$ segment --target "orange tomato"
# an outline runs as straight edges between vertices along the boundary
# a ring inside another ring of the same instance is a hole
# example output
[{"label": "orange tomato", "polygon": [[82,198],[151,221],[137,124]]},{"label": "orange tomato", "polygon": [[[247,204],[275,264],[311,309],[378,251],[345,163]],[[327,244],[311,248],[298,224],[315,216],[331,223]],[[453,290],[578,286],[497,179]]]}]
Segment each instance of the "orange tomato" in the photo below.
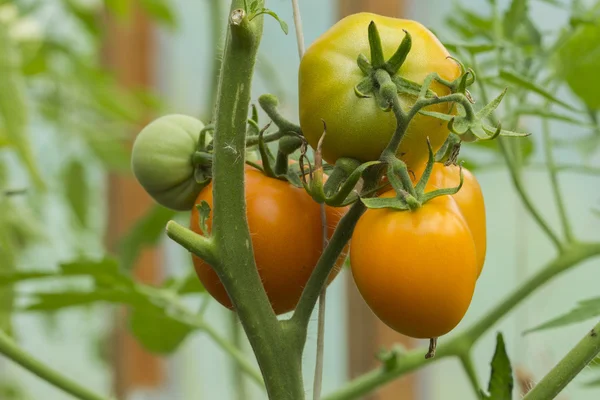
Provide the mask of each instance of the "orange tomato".
[{"label": "orange tomato", "polygon": [[[248,166],[245,175],[246,210],[256,264],[267,295],[276,314],[288,312],[294,309],[307,282],[322,252],[322,233],[320,207],[303,189],[297,188],[287,182],[265,176],[261,171]],[[224,287],[212,267],[197,256],[192,255],[196,273],[208,292],[220,303],[230,309],[234,309]],[[327,223],[330,237],[347,208],[326,207]],[[212,183],[200,192],[195,204],[204,200],[213,208]],[[190,224],[193,231],[200,233],[198,209],[193,207]],[[347,252],[346,248],[337,263],[329,278],[328,284],[335,278],[341,268]],[[208,218],[207,225],[210,231],[212,218]]]},{"label": "orange tomato", "polygon": [[[483,268],[485,260],[487,243],[486,230],[486,219],[484,199],[480,186],[474,175],[467,168],[462,168],[463,176],[463,185],[459,191],[452,196],[458,205],[472,233],[476,248],[477,256],[477,276],[479,277]],[[428,187],[427,191],[443,188],[450,188],[458,186],[460,182],[460,175],[459,166],[455,165],[446,166],[441,163],[435,163],[428,183]],[[417,175],[420,179],[423,171],[419,171]]]},{"label": "orange tomato", "polygon": [[[469,228],[456,203],[449,195],[433,199],[414,211],[400,211],[389,209],[369,209],[361,217],[353,233],[350,254],[352,273],[359,292],[375,314],[391,328],[405,335],[417,338],[435,338],[448,333],[460,322],[469,307],[475,287],[477,266],[475,245]],[[395,196],[395,191],[389,191],[381,197]]]}]

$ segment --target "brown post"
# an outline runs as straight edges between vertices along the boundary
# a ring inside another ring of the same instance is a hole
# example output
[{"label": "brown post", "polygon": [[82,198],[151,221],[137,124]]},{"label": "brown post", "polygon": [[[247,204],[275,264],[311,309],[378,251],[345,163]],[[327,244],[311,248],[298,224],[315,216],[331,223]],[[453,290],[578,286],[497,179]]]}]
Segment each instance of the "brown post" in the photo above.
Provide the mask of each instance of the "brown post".
[{"label": "brown post", "polygon": [[[155,45],[152,39],[152,28],[149,20],[140,9],[135,1],[131,16],[127,21],[117,21],[107,16],[105,24],[107,34],[104,45],[104,60],[107,67],[112,70],[115,76],[123,86],[138,88],[152,86],[152,57]],[[164,364],[162,360],[146,352],[127,331],[127,310],[120,310],[116,317],[116,326],[113,336],[114,391],[118,398],[126,398],[131,391],[137,389],[152,389],[160,386],[164,378]],[[116,176],[109,176],[109,201],[110,209],[108,246],[114,249],[116,242],[152,205],[152,201],[133,177]],[[135,267],[134,273],[137,279],[146,282],[156,282],[160,274],[160,252],[154,248],[143,252]],[[146,121],[139,121],[141,127]]]},{"label": "brown post", "polygon": [[[374,355],[382,348],[390,349],[394,344],[401,344],[407,348],[413,346],[412,340],[393,331],[375,317],[360,295],[351,277],[348,281],[348,314],[349,372],[350,378],[356,377],[380,365]],[[394,17],[401,17],[406,1],[400,0],[339,0],[339,13],[340,17],[363,11]],[[364,400],[412,400],[417,399],[417,381],[413,375],[396,380],[375,393]]]}]

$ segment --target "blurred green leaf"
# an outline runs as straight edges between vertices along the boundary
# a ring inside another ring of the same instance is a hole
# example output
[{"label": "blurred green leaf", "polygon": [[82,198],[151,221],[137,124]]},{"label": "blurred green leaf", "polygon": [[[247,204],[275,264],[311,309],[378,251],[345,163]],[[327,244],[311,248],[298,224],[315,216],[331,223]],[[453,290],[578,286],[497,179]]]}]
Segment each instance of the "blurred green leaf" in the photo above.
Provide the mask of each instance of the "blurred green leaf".
[{"label": "blurred green leaf", "polygon": [[517,111],[519,115],[537,116],[546,119],[550,119],[559,121],[566,122],[579,126],[591,126],[593,125],[571,116],[559,113],[554,112],[543,106],[531,105],[523,104]]},{"label": "blurred green leaf", "polygon": [[491,374],[488,389],[489,394],[481,393],[481,400],[512,400],[512,390],[514,385],[511,365],[507,354],[503,337],[501,333],[497,333],[497,342],[495,352],[491,362]]},{"label": "blurred green leaf", "polygon": [[455,52],[461,49],[475,55],[478,54],[485,53],[497,50],[499,48],[496,44],[492,43],[472,43],[464,42],[466,43],[448,42],[444,42],[444,46],[450,51]]},{"label": "blurred green leaf", "polygon": [[577,111],[574,107],[567,103],[559,99],[547,91],[543,88],[524,77],[514,72],[503,69],[500,69],[499,77],[505,81],[519,86],[524,89],[528,90],[537,94],[571,111]]},{"label": "blurred green leaf", "polygon": [[206,290],[199,279],[196,273],[192,272],[185,277],[182,282],[178,282],[177,293],[183,295],[201,293],[205,293]]},{"label": "blurred green leaf", "polygon": [[133,268],[134,264],[140,253],[145,248],[155,246],[163,235],[167,222],[175,216],[177,212],[155,204],[131,229],[120,241],[119,246],[119,252],[123,269],[129,271]]},{"label": "blurred green leaf", "polygon": [[481,15],[462,5],[458,4],[455,9],[456,11],[450,14],[446,21],[448,26],[462,37],[471,40],[477,37],[492,40],[493,24],[491,17]]},{"label": "blurred green leaf", "polygon": [[131,6],[131,0],[104,0],[105,7],[116,16],[122,19],[126,19],[130,16],[132,7]]},{"label": "blurred green leaf", "polygon": [[94,37],[98,37],[100,33],[100,26],[98,22],[98,15],[96,9],[84,4],[85,3],[75,0],[62,0],[63,5],[68,12],[76,18],[87,31],[89,33]]},{"label": "blurred green leaf", "polygon": [[504,36],[509,39],[512,39],[519,26],[524,22],[527,16],[528,0],[512,0],[510,6],[506,12],[504,16],[503,22],[503,26]]},{"label": "blurred green leaf", "polygon": [[593,109],[600,109],[600,79],[598,79],[598,67],[600,64],[600,19],[597,19],[595,24],[587,24],[579,26],[576,31],[561,47],[557,53],[556,62],[556,67],[558,75],[565,80],[572,91],[589,107]]},{"label": "blurred green leaf", "polygon": [[598,297],[579,302],[575,308],[569,312],[535,327],[525,331],[524,334],[560,327],[586,321],[586,320],[600,316],[600,297]]},{"label": "blurred green leaf", "polygon": [[108,170],[121,173],[130,173],[131,169],[130,164],[130,154],[123,141],[122,141],[117,138],[109,136],[107,137],[104,132],[96,131],[85,131],[84,134],[88,145],[93,152]]},{"label": "blurred green leaf", "polygon": [[25,82],[21,73],[20,66],[18,61],[19,57],[17,50],[7,33],[5,24],[0,24],[0,116],[4,121],[4,131],[10,141],[15,148],[19,157],[27,168],[31,177],[38,187],[43,188],[45,187],[27,135],[28,123],[28,115]]},{"label": "blurred green leaf", "polygon": [[174,12],[172,2],[169,0],[141,0],[141,4],[144,9],[149,15],[162,24],[171,28],[175,28],[177,25],[177,19]]},{"label": "blurred green leaf", "polygon": [[22,387],[15,382],[10,381],[6,380],[7,381],[0,381],[0,399],[5,400],[26,400],[31,399],[26,393]]},{"label": "blurred green leaf", "polygon": [[85,174],[85,169],[82,163],[74,159],[68,166],[65,175],[65,189],[68,202],[74,214],[77,218],[79,222],[83,227],[87,227],[87,217],[89,197],[89,191],[87,181]]},{"label": "blurred green leaf", "polygon": [[28,293],[20,298],[33,298],[32,302],[18,311],[33,311],[52,312],[74,307],[84,306],[102,302],[121,304],[126,304],[132,306],[147,306],[147,300],[132,290],[127,291],[113,290],[97,290],[88,292],[76,291],[46,292],[38,292]]},{"label": "blurred green leaf", "polygon": [[132,333],[141,344],[148,350],[154,353],[161,354],[169,354],[176,350],[194,328],[168,317],[162,314],[137,310],[133,310],[129,322],[130,329]]},{"label": "blurred green leaf", "polygon": [[585,386],[588,387],[600,387],[600,378],[596,379],[589,382],[585,383]]}]

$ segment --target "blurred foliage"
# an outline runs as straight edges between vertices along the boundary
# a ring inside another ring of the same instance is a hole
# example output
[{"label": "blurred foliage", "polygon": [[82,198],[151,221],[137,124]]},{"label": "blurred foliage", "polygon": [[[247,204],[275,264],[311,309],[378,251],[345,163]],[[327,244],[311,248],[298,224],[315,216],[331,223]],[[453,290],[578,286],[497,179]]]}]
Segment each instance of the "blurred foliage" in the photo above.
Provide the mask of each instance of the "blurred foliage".
[{"label": "blurred foliage", "polygon": [[[513,0],[505,10],[500,10],[495,1],[490,0],[488,9],[472,9],[464,3],[457,4],[457,11],[448,16],[447,24],[459,41],[445,43],[449,50],[477,73],[477,79],[489,88],[503,89],[509,87],[503,103],[503,112],[498,115],[498,119],[503,121],[503,128],[531,132],[531,128],[520,126],[525,120],[528,125],[533,125],[536,120],[552,120],[575,127],[572,137],[561,141],[555,139],[553,146],[557,149],[569,148],[581,155],[582,164],[557,166],[559,170],[567,169],[579,171],[594,169],[592,157],[600,145],[600,128],[598,117],[600,98],[600,90],[593,90],[597,80],[593,74],[600,62],[596,37],[600,31],[600,2],[596,1],[586,8],[582,2],[545,1],[548,5],[559,8],[570,15],[566,25],[549,31],[544,31],[536,25],[536,16],[530,11],[534,0]],[[463,153],[466,166],[472,169],[492,168],[504,165],[497,143],[481,141],[468,146]],[[529,140],[506,140],[511,143],[508,149],[512,156],[525,167],[532,166],[541,141],[536,131]],[[470,90],[477,101],[483,96],[493,98],[495,93],[482,93],[476,84]],[[502,25],[494,24],[494,13],[502,14]],[[564,87],[579,99],[573,99],[564,93]]]}]

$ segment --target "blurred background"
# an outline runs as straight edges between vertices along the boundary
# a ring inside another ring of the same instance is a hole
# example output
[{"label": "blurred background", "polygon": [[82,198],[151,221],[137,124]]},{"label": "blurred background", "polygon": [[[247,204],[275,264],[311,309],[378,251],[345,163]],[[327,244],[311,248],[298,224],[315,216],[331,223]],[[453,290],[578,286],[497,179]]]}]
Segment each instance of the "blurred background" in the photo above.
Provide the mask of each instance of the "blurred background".
[{"label": "blurred background", "polygon": [[[0,225],[4,247],[0,246],[0,269],[44,270],[78,258],[100,259],[108,252],[119,259],[121,267],[145,283],[159,284],[170,278],[187,276],[191,270],[190,255],[161,235],[166,219],[187,219],[156,206],[129,173],[128,143],[142,125],[161,114],[178,113],[198,116],[208,123],[214,101],[216,60],[222,43],[229,2],[225,0],[0,0],[0,40],[9,34],[13,49],[0,48],[0,82],[10,79],[23,92],[25,108],[20,128],[30,137],[29,143],[7,144],[0,116],[0,187],[18,191],[36,183],[35,175],[42,176],[47,190],[2,198]],[[264,394],[237,370],[233,362],[204,331],[194,331],[159,356],[148,350],[160,347],[163,333],[153,320],[130,320],[125,309],[96,299],[79,308],[63,307],[50,297],[37,309],[18,313],[19,303],[7,289],[0,295],[0,326],[10,331],[25,349],[77,381],[97,391],[132,400],[177,399],[264,399]],[[542,377],[587,330],[589,323],[523,336],[523,331],[569,309],[576,301],[599,295],[600,270],[597,263],[589,263],[545,286],[485,336],[476,346],[475,364],[483,383],[487,380],[497,330],[504,333],[520,392]],[[478,319],[516,285],[551,259],[554,250],[517,199],[505,168],[482,161],[475,171],[486,198],[489,246],[486,264],[469,311],[458,329]],[[423,345],[392,332],[376,319],[360,298],[346,269],[329,289],[326,321],[324,395],[380,364],[374,356],[382,348]],[[343,16],[360,11],[416,19],[440,35],[454,37],[446,22],[456,10],[455,1],[437,0],[300,0],[307,46]],[[267,5],[290,25],[291,33],[285,36],[275,20],[267,17],[253,91],[253,101],[266,92],[279,96],[284,116],[297,121],[297,55],[290,0],[270,0]],[[417,373],[388,384],[368,400],[439,400],[475,398],[458,361],[444,360]],[[569,213],[579,237],[600,239],[599,221],[591,216],[590,208],[599,204],[600,188],[597,174],[564,173],[561,177]],[[62,400],[70,397],[0,356],[0,400]],[[204,317],[216,330],[243,349],[253,359],[238,324],[231,313],[211,301]],[[526,185],[544,215],[558,225],[546,172],[532,168],[525,173]],[[568,14],[546,1],[531,1],[530,14],[541,33],[567,22]],[[584,387],[585,373],[563,392],[561,400],[598,399],[599,389]],[[313,323],[305,353],[306,389],[310,393],[317,329]],[[584,128],[553,121],[553,131],[567,142],[583,132]],[[566,146],[557,155],[561,163],[579,163],[583,158],[581,150]],[[21,71],[11,77],[1,62],[16,52]],[[598,147],[583,143],[587,165],[599,165]],[[527,154],[535,163],[543,152],[534,133]],[[485,9],[490,3],[486,0],[462,0],[467,9]],[[539,131],[539,120],[524,118],[524,130]],[[16,289],[21,292],[39,290],[39,285],[25,282]],[[153,326],[153,337],[140,337],[139,328]],[[200,293],[190,299],[191,304],[202,302],[205,295]],[[465,157],[478,153],[467,146]],[[510,2],[497,0],[503,8]]]}]

